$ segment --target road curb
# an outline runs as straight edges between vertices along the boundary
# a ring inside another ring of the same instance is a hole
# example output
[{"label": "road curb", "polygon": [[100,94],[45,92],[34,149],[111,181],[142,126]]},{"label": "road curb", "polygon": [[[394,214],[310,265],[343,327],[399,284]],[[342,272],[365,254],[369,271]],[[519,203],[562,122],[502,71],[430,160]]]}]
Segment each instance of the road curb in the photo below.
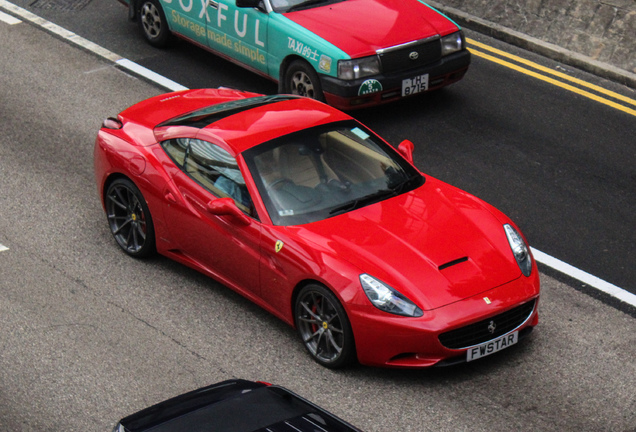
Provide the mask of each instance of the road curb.
[{"label": "road curb", "polygon": [[427,1],[429,5],[439,10],[458,23],[466,28],[511,44],[596,75],[636,89],[636,74],[614,66],[593,59],[589,57],[508,28],[498,24],[474,16],[457,9],[443,5],[433,1]]}]

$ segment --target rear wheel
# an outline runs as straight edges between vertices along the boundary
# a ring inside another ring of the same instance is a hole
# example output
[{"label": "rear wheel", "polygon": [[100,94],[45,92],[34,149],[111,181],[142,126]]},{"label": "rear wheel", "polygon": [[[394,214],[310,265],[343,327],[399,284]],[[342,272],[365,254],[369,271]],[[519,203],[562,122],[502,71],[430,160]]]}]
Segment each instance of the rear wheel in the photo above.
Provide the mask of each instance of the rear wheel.
[{"label": "rear wheel", "polygon": [[167,45],[170,35],[170,31],[168,27],[166,18],[162,8],[158,0],[141,0],[140,5],[138,22],[146,40],[152,45],[156,47],[164,47]]},{"label": "rear wheel", "polygon": [[297,298],[295,306],[295,321],[298,332],[306,348],[315,361],[329,368],[339,368],[352,363],[355,359],[355,347],[353,333],[345,311],[335,295],[323,286],[311,284],[302,288]]},{"label": "rear wheel", "polygon": [[129,179],[116,179],[108,188],[105,197],[105,206],[110,230],[118,244],[128,255],[135,257],[147,257],[155,252],[155,241],[153,221],[146,203],[140,191]]},{"label": "rear wheel", "polygon": [[320,80],[315,70],[307,62],[300,60],[292,61],[285,74],[284,83],[284,92],[287,93],[303,96],[323,101],[325,100],[322,90]]}]

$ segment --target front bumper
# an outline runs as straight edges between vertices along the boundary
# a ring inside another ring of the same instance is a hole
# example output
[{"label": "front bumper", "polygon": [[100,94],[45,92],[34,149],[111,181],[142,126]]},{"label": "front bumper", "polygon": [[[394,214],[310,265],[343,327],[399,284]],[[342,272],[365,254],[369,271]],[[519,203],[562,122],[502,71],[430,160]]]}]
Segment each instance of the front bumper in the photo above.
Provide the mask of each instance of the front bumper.
[{"label": "front bumper", "polygon": [[[471,56],[468,50],[461,51],[441,58],[438,62],[421,67],[384,75],[371,76],[356,80],[342,80],[331,76],[321,75],[321,84],[327,103],[339,109],[348,110],[381,104],[402,98],[402,84],[403,80],[427,74],[429,75],[428,91],[434,90],[456,82],[463,78],[471,61]],[[368,81],[376,81],[381,85],[382,89],[373,93],[361,94],[361,90]]]},{"label": "front bumper", "polygon": [[351,319],[359,362],[365,365],[402,368],[417,368],[455,364],[466,361],[468,348],[449,349],[440,342],[439,336],[444,333],[471,325],[496,316],[533,301],[534,306],[523,320],[506,334],[518,331],[520,340],[529,334],[532,328],[538,324],[539,278],[536,268],[530,278],[521,277],[501,286],[464,300],[430,311],[425,311],[423,316],[418,318],[397,317],[375,311],[370,307],[352,311]]}]

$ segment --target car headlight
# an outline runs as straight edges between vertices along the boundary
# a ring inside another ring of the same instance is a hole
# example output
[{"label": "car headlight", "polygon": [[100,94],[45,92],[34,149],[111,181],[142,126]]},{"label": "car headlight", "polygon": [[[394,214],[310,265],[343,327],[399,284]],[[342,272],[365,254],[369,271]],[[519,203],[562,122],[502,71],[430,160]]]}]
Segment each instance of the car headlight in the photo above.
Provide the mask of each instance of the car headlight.
[{"label": "car headlight", "polygon": [[380,72],[380,64],[377,56],[370,56],[361,58],[346,60],[338,60],[338,78],[345,80],[351,80],[379,74]]},{"label": "car headlight", "polygon": [[460,31],[448,35],[441,38],[441,52],[442,56],[445,56],[461,50],[462,50],[464,42],[463,33]]},{"label": "car headlight", "polygon": [[532,268],[532,258],[528,247],[519,233],[509,224],[505,224],[504,227],[508,241],[512,250],[514,256],[522,272],[526,277],[530,276]]},{"label": "car headlight", "polygon": [[374,306],[383,311],[394,314],[412,317],[419,317],[423,315],[423,311],[410,300],[396,290],[373,277],[367,274],[362,274],[360,277],[361,284],[366,295]]}]

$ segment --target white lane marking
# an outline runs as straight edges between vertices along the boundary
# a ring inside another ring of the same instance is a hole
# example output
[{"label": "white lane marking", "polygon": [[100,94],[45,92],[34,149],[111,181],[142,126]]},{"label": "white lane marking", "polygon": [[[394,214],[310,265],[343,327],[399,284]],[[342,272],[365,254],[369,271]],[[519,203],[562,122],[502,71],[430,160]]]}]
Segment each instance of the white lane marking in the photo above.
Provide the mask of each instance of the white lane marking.
[{"label": "white lane marking", "polygon": [[[173,91],[187,89],[187,88],[146,68],[107,50],[63,28],[41,18],[5,0],[0,0],[0,6],[70,41],[116,64],[120,67],[140,75],[147,79]],[[537,261],[609,295],[631,305],[636,307],[636,295],[570,265],[533,248],[532,251]]]},{"label": "white lane marking", "polygon": [[181,85],[140,65],[125,58],[121,58],[115,62],[121,67],[127,70],[131,71],[148,79],[160,85],[173,91],[185,90],[189,89]]},{"label": "white lane marking", "polygon": [[98,45],[93,43],[64,28],[42,18],[34,14],[27,10],[5,0],[0,0],[0,7],[50,32],[85,49],[94,53],[101,57],[114,62],[121,57]]},{"label": "white lane marking", "polygon": [[0,21],[10,25],[13,25],[21,23],[22,21],[18,19],[13,16],[0,11]]},{"label": "white lane marking", "polygon": [[632,306],[636,307],[636,295],[586,272],[542,252],[536,249],[532,248],[532,252],[537,262],[541,263],[550,267],[583,283],[624,302]]},{"label": "white lane marking", "polygon": [[9,250],[9,248],[1,244],[0,245],[0,252],[4,251]]},{"label": "white lane marking", "polygon": [[42,18],[16,5],[5,0],[0,0],[0,8],[3,8],[44,29],[76,45],[105,59],[114,63],[119,67],[142,77],[171,91],[187,90],[187,88],[144,67],[120,56],[64,28]]}]

